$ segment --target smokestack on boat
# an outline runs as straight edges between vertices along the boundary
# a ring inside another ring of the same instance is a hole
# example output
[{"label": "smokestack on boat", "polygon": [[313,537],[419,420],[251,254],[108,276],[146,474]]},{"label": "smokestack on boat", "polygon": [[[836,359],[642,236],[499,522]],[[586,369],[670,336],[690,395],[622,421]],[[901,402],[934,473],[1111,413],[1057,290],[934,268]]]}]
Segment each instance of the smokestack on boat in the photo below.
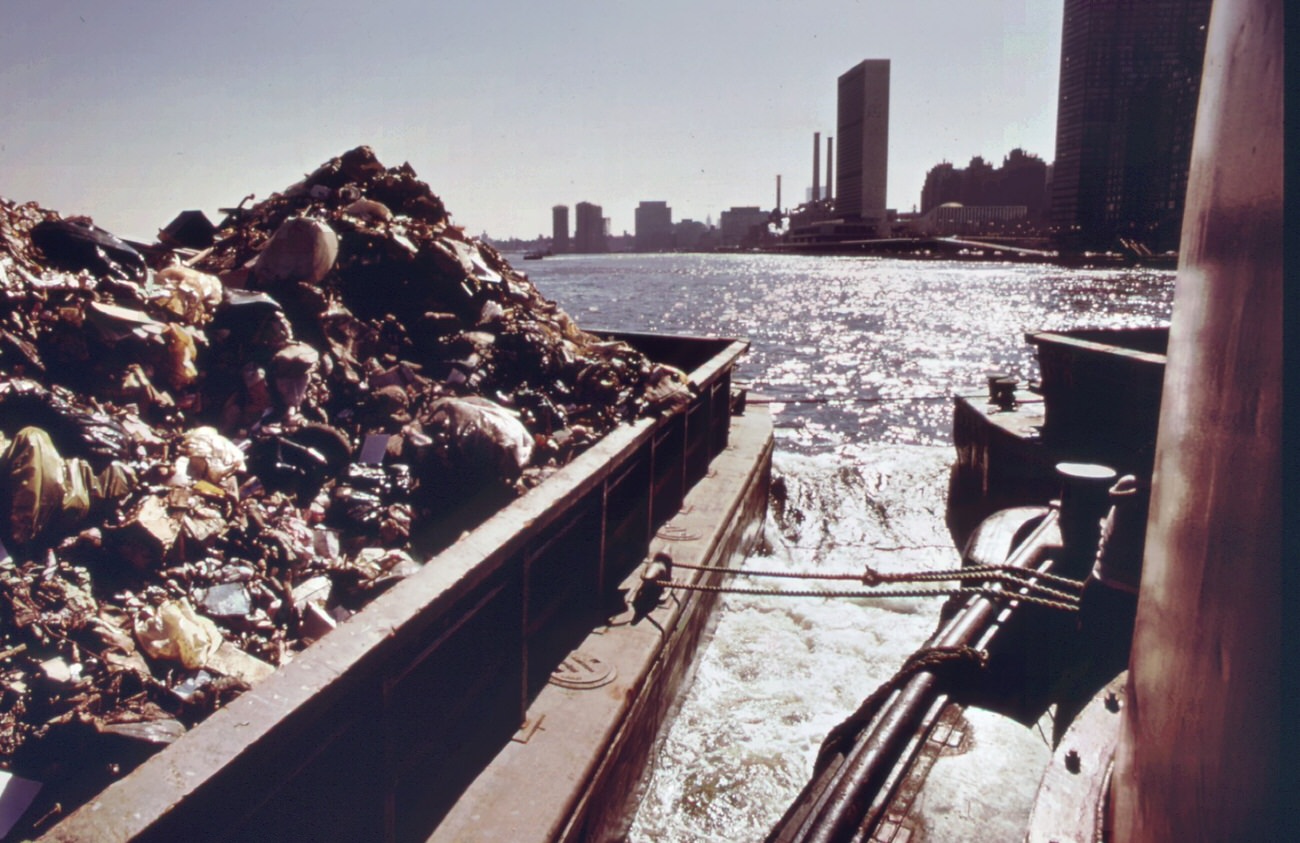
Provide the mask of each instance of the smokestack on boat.
[{"label": "smokestack on boat", "polygon": [[1165,379],[1144,564],[1123,719],[1110,793],[1110,839],[1118,841],[1278,839],[1281,722],[1282,342],[1283,147],[1282,142],[1282,5],[1275,0],[1244,0],[1213,5],[1193,150]]}]

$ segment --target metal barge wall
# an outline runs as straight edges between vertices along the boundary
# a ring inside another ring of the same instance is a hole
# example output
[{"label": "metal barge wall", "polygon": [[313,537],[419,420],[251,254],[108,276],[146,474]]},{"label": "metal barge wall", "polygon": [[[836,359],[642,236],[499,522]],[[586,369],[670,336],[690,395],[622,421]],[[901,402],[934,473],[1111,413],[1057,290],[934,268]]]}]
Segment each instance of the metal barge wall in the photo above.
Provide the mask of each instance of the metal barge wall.
[{"label": "metal barge wall", "polygon": [[[515,501],[260,683],[80,808],[40,838],[45,841],[423,840],[489,762],[519,731],[533,703],[565,656],[623,605],[618,586],[638,567],[658,527],[679,512],[688,491],[710,473],[710,463],[729,446],[732,368],[748,345],[734,340],[618,335],[655,359],[686,370],[699,391],[688,407],[620,427],[535,489]],[[748,477],[750,503],[732,513],[738,520],[761,521],[771,447],[769,430],[761,471]]]}]

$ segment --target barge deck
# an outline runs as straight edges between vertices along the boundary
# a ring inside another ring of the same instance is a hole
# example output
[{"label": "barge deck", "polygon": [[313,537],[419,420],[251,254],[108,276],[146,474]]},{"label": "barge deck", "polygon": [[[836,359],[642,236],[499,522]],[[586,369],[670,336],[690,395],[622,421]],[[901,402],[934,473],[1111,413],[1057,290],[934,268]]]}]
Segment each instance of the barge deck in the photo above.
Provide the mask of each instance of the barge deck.
[{"label": "barge deck", "polygon": [[[429,839],[431,843],[458,841],[588,841],[617,839],[631,817],[635,792],[662,725],[669,721],[679,691],[690,673],[696,649],[709,628],[717,593],[680,590],[635,624],[627,611],[594,630],[566,660],[576,677],[555,676],[530,704],[524,727],[476,779]],[[772,448],[771,422],[766,413],[750,411],[734,420],[729,448],[714,461],[710,476],[695,487],[680,510],[657,531],[654,546],[670,553],[674,562],[709,567],[737,565],[757,542],[767,494],[767,470]],[[722,575],[698,570],[688,582],[716,584]],[[635,571],[620,586],[629,592],[641,579]]]}]

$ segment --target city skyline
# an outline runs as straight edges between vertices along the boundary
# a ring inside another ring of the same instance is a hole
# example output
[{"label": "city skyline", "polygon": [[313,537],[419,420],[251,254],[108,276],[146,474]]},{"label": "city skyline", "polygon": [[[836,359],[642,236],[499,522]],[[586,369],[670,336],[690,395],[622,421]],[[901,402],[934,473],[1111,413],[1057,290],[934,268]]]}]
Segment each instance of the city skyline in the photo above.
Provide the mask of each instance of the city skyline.
[{"label": "city skyline", "polygon": [[836,134],[836,76],[868,56],[893,62],[888,205],[904,212],[917,205],[927,169],[940,160],[999,159],[1017,146],[1053,160],[1061,30],[1061,5],[1012,0],[970,6],[924,1],[904,8],[844,0],[720,2],[709,16],[684,1],[625,8],[574,1],[540,7],[494,2],[445,9],[412,2],[378,3],[361,11],[340,1],[174,8],[139,0],[107,8],[87,1],[44,4],[6,13],[0,46],[9,60],[0,71],[0,197],[36,202],[66,215],[85,214],[125,237],[150,238],[180,210],[231,207],[250,192],[262,199],[354,145],[369,144],[388,167],[408,161],[470,232],[528,239],[551,230],[551,207],[586,200],[606,208],[612,232],[630,231],[639,201],[668,200],[676,218],[701,220],[737,206],[773,207],[775,175],[783,175],[789,197],[801,195],[812,174],[806,146],[813,131]]}]

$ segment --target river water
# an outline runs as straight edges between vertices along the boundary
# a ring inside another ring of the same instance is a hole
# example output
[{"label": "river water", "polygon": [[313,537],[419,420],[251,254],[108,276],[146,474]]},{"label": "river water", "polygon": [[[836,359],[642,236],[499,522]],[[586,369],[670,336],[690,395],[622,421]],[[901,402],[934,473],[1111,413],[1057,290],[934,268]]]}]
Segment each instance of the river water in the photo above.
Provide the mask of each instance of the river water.
[{"label": "river water", "polygon": [[[1136,270],[1078,270],[1039,265],[941,262],[754,254],[562,256],[514,264],[584,327],[741,337],[752,342],[734,377],[771,402],[776,432],[772,493],[763,550],[744,564],[754,570],[861,571],[865,563],[885,572],[955,566],[960,560],[944,525],[952,393],[983,391],[986,370],[1003,370],[1024,382],[1038,376],[1024,333],[1031,330],[1168,325],[1173,295],[1173,273]],[[936,628],[940,599],[856,600],[725,595],[714,632],[699,656],[696,674],[661,750],[629,841],[760,841],[804,785],[822,737],[895,670]],[[971,806],[932,804],[929,840],[958,839],[965,831],[944,831],[944,817],[974,810]],[[1019,839],[1016,816],[980,820],[984,839]],[[976,740],[1002,739],[993,721],[974,724]],[[1018,726],[1016,740],[1047,743]],[[770,587],[772,579],[738,580],[737,584]]]}]

